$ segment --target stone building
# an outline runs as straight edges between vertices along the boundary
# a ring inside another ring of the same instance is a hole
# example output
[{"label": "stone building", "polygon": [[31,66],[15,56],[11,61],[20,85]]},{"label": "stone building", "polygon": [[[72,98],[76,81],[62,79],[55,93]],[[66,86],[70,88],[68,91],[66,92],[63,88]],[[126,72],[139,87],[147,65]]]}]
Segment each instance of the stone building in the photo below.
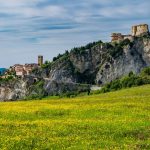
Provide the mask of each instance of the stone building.
[{"label": "stone building", "polygon": [[130,34],[128,35],[123,35],[120,33],[112,33],[111,37],[111,41],[113,42],[117,42],[118,43],[126,39],[130,39],[128,40],[133,41],[134,39],[134,37],[136,37],[144,35],[149,33],[149,29],[147,24],[139,24],[141,25],[132,26],[131,35]]},{"label": "stone building", "polygon": [[17,64],[11,67],[10,67],[9,71],[15,71],[15,72],[17,76],[21,76],[22,77],[26,75],[30,75],[33,69],[39,68],[38,67],[43,65],[43,56],[38,56],[38,64],[34,63],[22,65],[21,64]]},{"label": "stone building", "polygon": [[132,26],[132,36],[139,36],[149,33],[149,29],[147,24],[139,24],[141,25]]},{"label": "stone building", "polygon": [[27,64],[23,65],[17,64],[13,66],[14,71],[16,72],[16,76],[21,76],[22,77],[26,75],[30,75],[30,73],[31,73],[33,69],[38,68],[38,64]]},{"label": "stone building", "polygon": [[112,42],[117,42],[118,43],[126,39],[130,39],[128,40],[132,41],[134,40],[134,37],[131,35],[123,35],[120,33],[112,33],[111,37],[112,41],[111,39]]},{"label": "stone building", "polygon": [[119,42],[123,40],[124,39],[122,34],[120,33],[112,33],[111,38],[112,38],[112,42],[118,41]]},{"label": "stone building", "polygon": [[26,73],[23,67],[23,65],[17,64],[13,66],[14,70],[15,71],[17,76],[24,76]]},{"label": "stone building", "polygon": [[26,72],[26,75],[30,75],[30,73],[31,73],[33,69],[38,68],[38,64],[33,64],[35,63],[31,64],[25,64],[23,67]]}]

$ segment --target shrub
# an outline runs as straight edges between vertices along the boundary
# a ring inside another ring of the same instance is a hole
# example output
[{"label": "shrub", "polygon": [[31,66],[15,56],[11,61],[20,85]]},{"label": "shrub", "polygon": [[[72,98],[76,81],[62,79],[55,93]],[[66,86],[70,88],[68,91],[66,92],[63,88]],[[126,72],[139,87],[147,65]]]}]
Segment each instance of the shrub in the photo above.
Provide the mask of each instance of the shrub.
[{"label": "shrub", "polygon": [[108,47],[108,44],[107,44],[109,51],[108,51],[110,55],[114,58],[115,58],[123,54],[123,47],[119,44],[115,44],[115,46],[109,45]]},{"label": "shrub", "polygon": [[10,75],[6,78],[0,78],[0,83],[7,83],[7,82],[15,80],[15,77],[12,75]]},{"label": "shrub", "polygon": [[129,45],[131,46],[133,43],[128,39],[123,40],[120,44],[120,46],[123,46],[121,47]]},{"label": "shrub", "polygon": [[136,75],[132,72],[129,73],[128,76],[122,77],[121,79],[117,79],[105,85],[100,91],[100,93],[104,93],[112,91],[115,91],[123,88],[127,88],[135,86],[138,86],[146,84],[150,84],[150,68],[144,68],[141,73],[140,75]]},{"label": "shrub", "polygon": [[141,71],[141,76],[150,76],[150,67],[147,67],[145,68]]},{"label": "shrub", "polygon": [[71,52],[79,54],[81,54],[85,52],[85,50],[90,49],[99,44],[104,43],[101,41],[96,41],[98,42],[93,42],[86,45],[87,46],[76,47],[71,50]]},{"label": "shrub", "polygon": [[25,99],[41,99],[45,97],[46,95],[47,97],[47,93],[44,89],[44,82],[45,81],[41,80],[36,82],[30,87],[30,90],[29,88],[30,93],[28,97]]},{"label": "shrub", "polygon": [[107,89],[109,87],[110,89],[110,91],[122,89],[121,88],[120,80],[115,80],[111,82],[109,86],[108,86],[107,84]]},{"label": "shrub", "polygon": [[78,91],[73,91],[75,92],[67,92],[59,94],[59,97],[62,98],[64,97],[71,98],[75,97],[80,94]]}]

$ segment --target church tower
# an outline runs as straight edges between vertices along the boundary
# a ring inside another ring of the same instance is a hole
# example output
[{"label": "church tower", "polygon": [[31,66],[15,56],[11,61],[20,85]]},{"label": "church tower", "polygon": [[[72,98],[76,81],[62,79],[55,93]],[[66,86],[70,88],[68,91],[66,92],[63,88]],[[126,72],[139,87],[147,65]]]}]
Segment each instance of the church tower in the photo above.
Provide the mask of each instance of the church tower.
[{"label": "church tower", "polygon": [[43,56],[39,55],[38,58],[38,65],[41,66],[43,65]]}]

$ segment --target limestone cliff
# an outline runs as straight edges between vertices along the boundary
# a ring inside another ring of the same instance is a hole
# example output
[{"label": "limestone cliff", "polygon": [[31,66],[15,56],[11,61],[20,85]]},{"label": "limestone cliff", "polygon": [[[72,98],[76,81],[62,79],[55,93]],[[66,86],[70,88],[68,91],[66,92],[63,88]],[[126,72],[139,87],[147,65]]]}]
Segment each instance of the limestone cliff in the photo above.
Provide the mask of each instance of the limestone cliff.
[{"label": "limestone cliff", "polygon": [[74,51],[76,50],[71,51],[67,58],[60,62],[59,59],[50,71],[49,79],[54,80],[73,82],[81,83],[96,84],[102,85],[115,79],[127,74],[132,71],[135,73],[139,73],[141,69],[147,66],[150,66],[150,36],[146,36],[144,37],[135,38],[133,42],[126,40],[118,44],[104,43],[100,43],[96,44],[89,49],[85,49],[84,51]]},{"label": "limestone cliff", "polygon": [[27,96],[40,95],[42,96],[47,95],[54,95],[61,94],[67,92],[80,91],[80,92],[89,90],[89,85],[93,84],[97,84],[101,86],[117,78],[119,78],[127,74],[132,71],[135,73],[140,73],[141,69],[147,66],[150,66],[150,36],[146,34],[146,36],[134,38],[134,42],[131,42],[127,39],[117,44],[113,43],[102,43],[101,41],[88,44],[84,47],[76,48],[72,49],[68,54],[68,52],[62,55],[45,67],[38,70],[34,70],[31,76],[23,79],[18,79],[10,83],[5,84],[1,84],[0,89],[0,100],[12,100],[21,99]]}]

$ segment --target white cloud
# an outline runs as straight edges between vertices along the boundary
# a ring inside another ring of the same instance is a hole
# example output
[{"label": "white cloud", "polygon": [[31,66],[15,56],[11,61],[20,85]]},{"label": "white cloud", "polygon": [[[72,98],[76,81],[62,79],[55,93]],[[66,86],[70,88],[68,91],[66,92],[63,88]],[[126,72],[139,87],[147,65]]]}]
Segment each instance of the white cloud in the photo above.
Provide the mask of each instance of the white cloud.
[{"label": "white cloud", "polygon": [[0,13],[3,13],[9,15],[14,15],[22,17],[35,17],[39,16],[44,17],[59,17],[57,18],[64,16],[66,12],[65,8],[64,8],[60,6],[52,5],[48,5],[50,6],[43,7],[41,8],[25,6],[21,7],[22,6],[15,6],[15,7],[13,6],[9,8],[0,6]]},{"label": "white cloud", "polygon": [[129,5],[130,4],[126,5],[112,6],[111,6],[103,8],[102,7],[99,11],[99,14],[103,15],[104,17],[119,18],[125,17],[128,18],[140,17],[144,17],[146,14],[146,16],[150,14],[150,10],[149,8],[150,2],[147,3],[140,4],[142,3],[140,3],[136,5],[133,4]]},{"label": "white cloud", "polygon": [[[37,56],[39,53],[44,55],[48,59],[58,54],[56,53],[62,52],[66,49],[73,48],[71,47],[82,45],[89,42],[99,40],[109,41],[109,36],[111,32],[121,32],[130,33],[130,27],[132,24],[143,23],[150,23],[149,18],[150,10],[149,8],[150,4],[150,0],[133,0],[135,1],[128,0],[124,1],[118,0],[63,0],[55,2],[54,0],[0,0],[0,37],[1,55],[0,64],[6,66],[10,65],[14,62],[15,63],[25,63],[27,59],[24,59],[29,57],[34,61],[32,58]],[[68,26],[68,30],[67,28],[63,29],[64,25]],[[9,61],[4,60],[6,55]],[[32,57],[29,54],[33,54]],[[10,56],[7,54],[11,54]]]},{"label": "white cloud", "polygon": [[0,3],[2,7],[8,7],[6,8],[10,7],[14,7],[27,6],[34,5],[40,2],[42,2],[42,0],[9,0],[3,1],[5,0],[0,0]]}]

